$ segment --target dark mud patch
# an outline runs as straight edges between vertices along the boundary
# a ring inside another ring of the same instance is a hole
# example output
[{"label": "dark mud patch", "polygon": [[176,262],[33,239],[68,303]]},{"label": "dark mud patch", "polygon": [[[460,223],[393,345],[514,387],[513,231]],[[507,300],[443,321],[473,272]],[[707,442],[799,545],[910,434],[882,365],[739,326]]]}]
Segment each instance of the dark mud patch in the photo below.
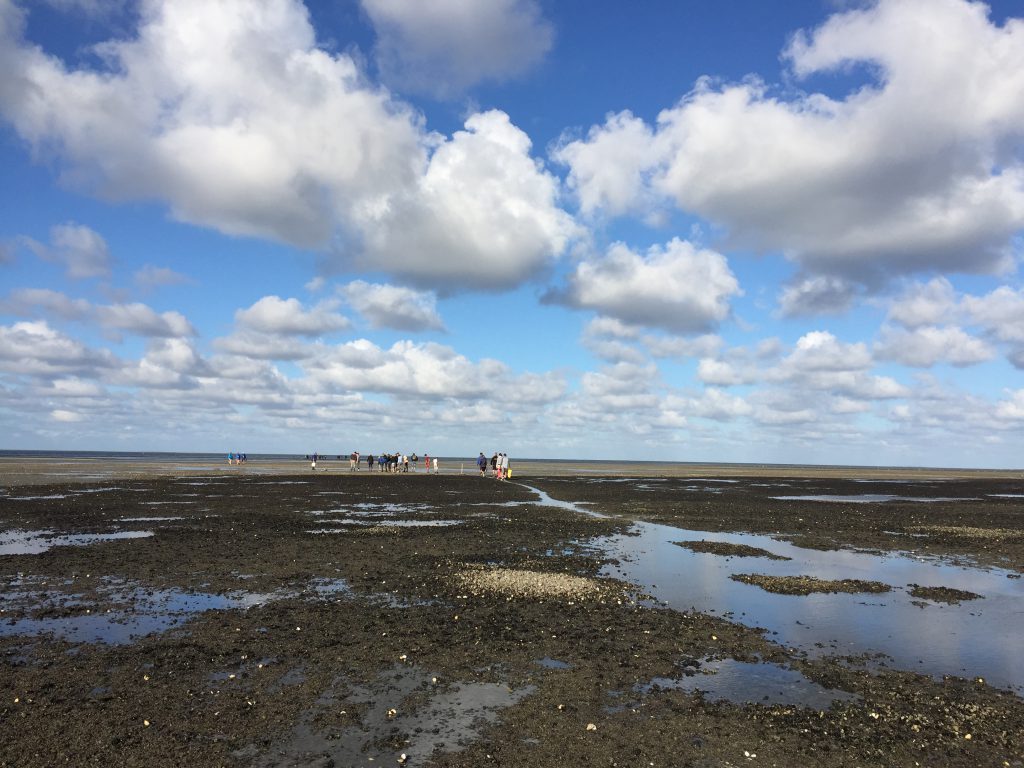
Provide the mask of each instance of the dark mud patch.
[{"label": "dark mud patch", "polygon": [[910,584],[908,592],[912,597],[951,604],[958,604],[963,601],[982,599],[983,596],[969,591],[940,586],[936,587],[928,587],[915,584]]},{"label": "dark mud patch", "polygon": [[791,558],[774,554],[764,549],[747,545],[702,540],[698,541],[684,541],[672,542],[677,546],[699,553],[706,553],[730,557],[760,557],[772,560],[791,560]]},{"label": "dark mud patch", "polygon": [[736,581],[757,586],[767,591],[778,594],[799,595],[805,596],[814,593],[884,593],[893,590],[890,586],[881,582],[855,579],[828,580],[807,576],[772,576],[760,574],[734,574],[729,577]]},{"label": "dark mud patch", "polygon": [[[1015,766],[1024,761],[1024,698],[984,683],[853,665],[797,650],[762,630],[702,611],[669,609],[643,599],[627,584],[622,597],[579,600],[557,590],[529,589],[517,598],[501,589],[468,589],[460,575],[473,571],[511,573],[521,588],[539,574],[560,574],[592,584],[609,564],[594,540],[630,532],[633,520],[615,495],[592,499],[609,520],[535,503],[535,495],[517,485],[456,476],[305,473],[269,485],[229,476],[179,511],[184,520],[154,524],[154,536],[2,556],[0,589],[18,598],[0,622],[21,621],[53,604],[68,621],[85,609],[104,616],[166,611],[168,596],[274,595],[269,601],[183,612],[175,626],[124,642],[80,642],[54,634],[14,633],[0,636],[0,671],[5,697],[0,703],[0,765],[33,768],[56,765],[393,766],[404,752],[410,765],[446,768],[642,765],[765,766]],[[173,480],[133,480],[104,493],[75,493],[69,484],[33,488],[36,499],[0,499],[5,530],[52,530],[58,536],[110,531],[181,490]],[[733,483],[719,496],[678,489],[694,506],[647,491],[642,497],[684,522],[785,535],[806,507],[788,517],[766,515],[763,502]],[[462,522],[451,526],[412,525],[365,536],[357,527],[329,535],[307,533],[328,492],[343,506],[400,504],[396,519],[422,521],[434,515]],[[769,678],[757,702],[722,699],[678,687],[688,659],[749,680]],[[807,684],[780,669],[797,671],[825,691],[845,691],[857,700],[801,699]],[[1012,527],[1010,499],[984,524]],[[865,531],[888,529],[892,521],[865,520]],[[850,540],[817,520],[807,526]],[[558,498],[587,501],[569,487]],[[781,687],[795,695],[763,700]],[[606,493],[626,484],[600,483]]]}]

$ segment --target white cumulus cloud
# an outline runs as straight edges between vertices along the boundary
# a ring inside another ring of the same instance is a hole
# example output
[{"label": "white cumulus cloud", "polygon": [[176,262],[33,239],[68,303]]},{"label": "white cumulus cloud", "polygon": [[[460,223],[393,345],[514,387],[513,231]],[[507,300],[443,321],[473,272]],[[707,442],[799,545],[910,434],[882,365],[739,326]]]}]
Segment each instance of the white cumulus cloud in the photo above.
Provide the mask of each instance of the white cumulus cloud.
[{"label": "white cumulus cloud", "polygon": [[[109,276],[112,262],[108,247],[103,237],[89,227],[70,222],[52,227],[50,234],[50,246],[26,238],[25,242],[40,258],[62,264],[65,268],[68,277],[76,280]],[[2,91],[0,91],[0,102],[2,102]]]},{"label": "white cumulus cloud", "polygon": [[922,326],[937,325],[950,320],[957,307],[956,295],[950,281],[943,277],[937,277],[924,284],[917,283],[911,286],[899,297],[894,301],[889,310],[889,319],[907,328],[914,329]]},{"label": "white cumulus cloud", "polygon": [[436,308],[436,298],[433,294],[387,284],[372,284],[358,279],[341,288],[340,293],[352,307],[368,320],[374,328],[387,328],[412,331],[441,330],[444,326]]},{"label": "white cumulus cloud", "polygon": [[81,342],[71,338],[50,327],[46,321],[19,322],[9,326],[0,326],[0,369],[11,373],[46,376],[73,373],[96,374],[107,368],[118,365],[116,359],[108,350],[93,350]]},{"label": "white cumulus cloud", "polygon": [[930,367],[942,361],[958,367],[965,367],[993,359],[996,354],[994,349],[981,339],[972,336],[959,327],[952,326],[944,327],[926,326],[909,331],[890,328],[884,328],[880,338],[874,346],[874,354],[881,359],[894,361],[913,367]]},{"label": "white cumulus cloud", "polygon": [[196,336],[196,331],[189,321],[179,312],[169,311],[158,313],[150,307],[141,303],[104,305],[95,307],[95,315],[98,322],[104,328],[117,331],[125,331],[144,336],[175,338],[173,337]]},{"label": "white cumulus cloud", "polygon": [[386,350],[365,339],[361,339],[321,350],[318,354],[304,361],[303,366],[313,382],[332,391],[366,391],[432,399],[450,398],[493,399],[508,403],[548,403],[564,394],[565,384],[561,377],[553,374],[515,374],[503,363],[489,358],[474,362],[449,347],[434,343],[419,344],[409,341],[399,341]]},{"label": "white cumulus cloud", "polygon": [[829,275],[817,275],[797,280],[784,288],[779,298],[779,310],[782,317],[791,317],[805,315],[838,314],[845,313],[853,304],[857,296],[857,286],[845,279]]},{"label": "white cumulus cloud", "polygon": [[1008,286],[1001,286],[988,294],[981,296],[965,296],[960,304],[973,322],[982,327],[998,340],[1018,344],[1024,344],[1024,290],[1015,290]]},{"label": "white cumulus cloud", "polygon": [[698,250],[691,243],[674,238],[665,247],[653,246],[642,256],[620,243],[613,245],[605,256],[580,262],[568,279],[568,284],[564,291],[549,295],[548,300],[559,301],[581,309],[593,309],[604,315],[628,324],[659,328],[678,333],[698,333],[712,329],[727,318],[730,312],[729,299],[742,292],[723,255],[710,250]]},{"label": "white cumulus cloud", "polygon": [[436,148],[423,175],[415,187],[391,199],[388,206],[367,213],[361,223],[367,268],[382,268],[417,285],[451,291],[466,287],[505,289],[521,283],[561,254],[578,229],[572,218],[557,206],[559,181],[530,156],[531,139],[502,112],[495,110],[470,116],[462,130]]},{"label": "white cumulus cloud", "polygon": [[266,236],[304,245],[323,243],[335,228],[337,218],[359,202],[368,202],[415,177],[424,159],[418,118],[384,92],[367,87],[350,57],[331,56],[318,49],[306,9],[296,0],[268,0],[257,5],[240,0],[211,3],[200,0],[151,1],[140,4],[136,35],[100,45],[108,70],[73,69],[23,40],[23,13],[8,0],[0,3],[0,63],[7,74],[0,88],[0,109],[22,137],[37,147],[51,147],[62,160],[67,183],[115,199],[164,199],[178,218],[231,233]]},{"label": "white cumulus cloud", "polygon": [[347,328],[350,324],[349,320],[335,312],[337,302],[328,300],[306,309],[297,298],[283,299],[275,295],[269,295],[261,298],[248,308],[236,311],[235,316],[237,323],[245,329],[265,334],[274,334],[284,336],[317,336]]},{"label": "white cumulus cloud", "polygon": [[446,98],[457,96],[480,81],[502,81],[521,74],[536,66],[551,47],[554,36],[553,27],[543,16],[539,4],[534,0],[489,0],[485,2],[470,0],[360,0],[378,35],[376,51],[377,61],[385,80],[400,89]]},{"label": "white cumulus cloud", "polygon": [[[1017,151],[1024,134],[1024,24],[1014,20],[999,28],[988,19],[986,6],[961,0],[883,0],[870,6],[836,14],[818,29],[796,36],[784,55],[799,78],[867,64],[877,79],[840,99],[815,92],[785,100],[757,80],[720,86],[703,79],[688,96],[659,115],[656,126],[646,131],[628,114],[614,115],[585,139],[564,146],[558,156],[570,164],[570,181],[585,208],[605,204],[613,213],[630,208],[632,198],[654,191],[668,196],[681,208],[724,226],[734,244],[786,254],[811,274],[837,274],[872,285],[881,277],[933,269],[981,273],[1006,267],[1010,238],[1024,226],[1024,166]],[[594,158],[621,159],[622,168],[607,169]]]},{"label": "white cumulus cloud", "polygon": [[[25,13],[9,0],[0,0],[0,112],[27,143],[54,156],[68,185],[113,200],[155,199],[166,202],[176,218],[231,234],[257,236],[324,250],[332,246],[330,258],[349,266],[354,260],[425,286],[454,290],[460,287],[509,288],[526,279],[562,253],[576,225],[558,206],[559,181],[530,156],[530,139],[499,110],[469,116],[464,129],[448,139],[425,131],[422,116],[384,89],[370,85],[352,57],[319,49],[306,7],[298,0],[221,0],[149,0],[140,4],[136,34],[99,45],[103,68],[73,67],[24,39]],[[531,2],[505,3],[509,8],[531,8]]]}]

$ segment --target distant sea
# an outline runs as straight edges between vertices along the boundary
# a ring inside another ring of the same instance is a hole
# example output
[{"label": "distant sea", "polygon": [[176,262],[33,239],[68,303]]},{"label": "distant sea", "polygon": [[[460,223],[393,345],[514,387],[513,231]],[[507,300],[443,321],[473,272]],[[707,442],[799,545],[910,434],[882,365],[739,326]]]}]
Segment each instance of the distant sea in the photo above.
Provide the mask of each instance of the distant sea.
[{"label": "distant sea", "polygon": [[[557,459],[510,456],[513,462],[536,464],[561,465],[585,468],[590,467],[595,472],[614,466],[629,465],[633,467],[677,467],[737,469],[776,469],[797,470],[802,468],[813,469],[849,470],[926,471],[932,470],[975,471],[968,469],[933,467],[853,465],[817,465],[776,463],[659,461],[624,459]],[[18,450],[0,449],[0,458],[49,459],[93,459],[117,462],[160,462],[225,461],[228,452],[170,452],[148,451],[139,452],[99,451]],[[306,459],[306,454],[279,453],[247,453],[247,460],[251,462],[280,462]],[[468,465],[475,464],[476,455],[461,456],[437,456],[440,462],[464,462]],[[326,460],[337,460],[338,454],[321,452],[320,456]],[[347,459],[349,454],[341,454],[342,459]]]}]

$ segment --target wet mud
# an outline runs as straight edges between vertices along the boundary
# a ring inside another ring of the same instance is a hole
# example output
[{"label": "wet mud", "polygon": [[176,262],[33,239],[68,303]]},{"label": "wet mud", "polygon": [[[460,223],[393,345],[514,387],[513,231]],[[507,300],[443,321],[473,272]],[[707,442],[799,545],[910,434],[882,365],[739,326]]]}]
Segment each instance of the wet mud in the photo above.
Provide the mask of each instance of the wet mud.
[{"label": "wet mud", "polygon": [[733,574],[730,578],[741,583],[752,584],[772,593],[795,595],[809,595],[815,593],[883,593],[891,591],[891,586],[880,582],[855,579],[827,580],[809,576],[771,576],[760,574]]},{"label": "wet mud", "polygon": [[672,542],[676,545],[692,551],[714,554],[729,557],[762,557],[773,560],[788,560],[789,558],[774,554],[764,549],[747,545],[703,540],[701,541],[686,541]]},{"label": "wet mud", "polygon": [[[771,632],[730,617],[669,607],[648,595],[650,585],[625,583],[608,575],[614,564],[596,542],[630,534],[633,520],[649,520],[693,530],[767,533],[805,547],[916,551],[1007,569],[1012,576],[1024,571],[1020,536],[1024,510],[1009,481],[988,481],[935,489],[935,497],[975,497],[982,501],[866,504],[778,501],[770,478],[717,484],[680,478],[597,483],[588,478],[522,478],[559,500],[583,503],[603,518],[537,502],[529,488],[472,477],[321,474],[136,479],[9,488],[0,496],[0,532],[13,551],[0,556],[0,662],[5,683],[0,708],[0,765],[453,766],[649,765],[734,766],[1024,765],[1024,701],[1018,692],[970,677],[925,675],[862,655],[808,653],[775,641]],[[819,479],[808,494],[870,493],[876,489]],[[997,537],[963,536],[964,528],[999,531]],[[114,536],[128,531],[152,533],[132,538]]]},{"label": "wet mud", "polygon": [[928,587],[915,584],[910,584],[908,592],[912,597],[950,604],[958,604],[963,601],[982,599],[981,595],[969,591],[939,586]]}]

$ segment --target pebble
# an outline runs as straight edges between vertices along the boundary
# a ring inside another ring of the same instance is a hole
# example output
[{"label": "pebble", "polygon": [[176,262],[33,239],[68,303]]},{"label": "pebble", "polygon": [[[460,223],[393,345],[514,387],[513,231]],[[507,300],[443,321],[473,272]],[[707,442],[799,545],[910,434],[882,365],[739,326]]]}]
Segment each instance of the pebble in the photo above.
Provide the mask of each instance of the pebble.
[{"label": "pebble", "polygon": [[587,732],[588,731],[595,731],[598,729],[597,728],[596,724],[592,723],[588,723],[586,727]]}]

